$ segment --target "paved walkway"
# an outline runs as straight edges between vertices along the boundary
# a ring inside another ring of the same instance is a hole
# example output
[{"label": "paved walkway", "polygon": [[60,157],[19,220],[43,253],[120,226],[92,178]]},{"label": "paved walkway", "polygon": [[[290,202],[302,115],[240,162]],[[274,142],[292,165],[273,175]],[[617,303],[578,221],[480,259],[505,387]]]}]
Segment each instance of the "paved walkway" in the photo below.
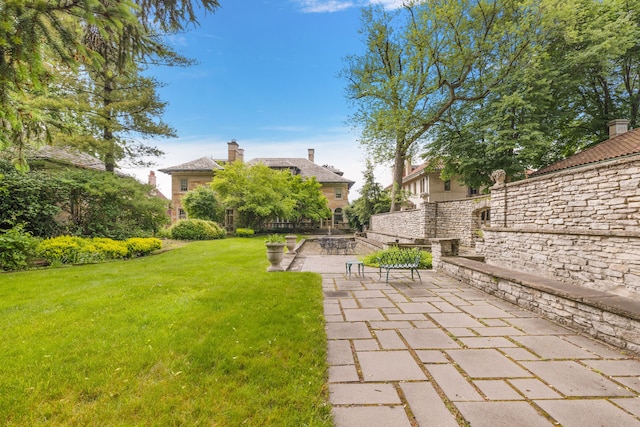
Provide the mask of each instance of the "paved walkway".
[{"label": "paved walkway", "polygon": [[640,426],[640,360],[546,320],[535,314],[498,299],[439,273],[421,270],[422,282],[413,282],[408,274],[393,271],[388,284],[378,280],[378,271],[367,267],[363,276],[345,274],[345,260],[355,260],[356,256],[301,254],[292,265],[293,270],[318,272],[323,275],[324,306],[328,339],[329,383],[330,398],[336,427],[454,426],[469,425],[476,427],[553,426],[578,427],[601,426]]}]

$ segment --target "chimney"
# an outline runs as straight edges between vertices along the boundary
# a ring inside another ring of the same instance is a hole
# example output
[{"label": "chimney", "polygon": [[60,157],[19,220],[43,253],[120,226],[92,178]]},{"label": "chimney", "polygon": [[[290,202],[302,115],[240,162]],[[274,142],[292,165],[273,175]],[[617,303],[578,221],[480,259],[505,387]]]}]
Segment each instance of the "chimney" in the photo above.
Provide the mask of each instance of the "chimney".
[{"label": "chimney", "polygon": [[236,159],[241,162],[244,162],[244,149],[238,148],[237,150],[237,154]]},{"label": "chimney", "polygon": [[155,173],[154,171],[150,171],[148,178],[148,184],[156,188],[157,184]]},{"label": "chimney", "polygon": [[615,119],[607,123],[609,130],[609,139],[619,135],[626,133],[628,129],[629,120],[623,119]]},{"label": "chimney", "polygon": [[313,148],[309,148],[311,149],[308,149],[308,160],[312,162],[314,162],[314,158],[315,150]]},{"label": "chimney", "polygon": [[237,154],[239,145],[237,143],[235,139],[232,139],[231,142],[228,142],[228,162],[230,163],[234,162],[237,158]]},{"label": "chimney", "polygon": [[405,161],[405,164],[403,173],[403,177],[405,177],[409,175],[412,172],[413,168],[412,164],[412,160],[411,158],[407,158]]}]

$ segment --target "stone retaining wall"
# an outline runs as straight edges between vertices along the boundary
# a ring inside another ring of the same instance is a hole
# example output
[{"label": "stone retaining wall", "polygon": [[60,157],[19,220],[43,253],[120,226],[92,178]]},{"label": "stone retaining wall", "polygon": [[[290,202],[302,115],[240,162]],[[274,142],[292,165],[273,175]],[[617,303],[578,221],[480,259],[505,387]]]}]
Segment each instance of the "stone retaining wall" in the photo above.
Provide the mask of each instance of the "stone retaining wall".
[{"label": "stone retaining wall", "polygon": [[581,167],[494,187],[491,192],[491,227],[484,230],[484,241],[480,249],[488,264],[503,266],[519,271],[535,273],[576,285],[606,291],[640,300],[640,156],[635,156],[615,161]]},{"label": "stone retaining wall", "polygon": [[437,202],[426,202],[419,209],[374,215],[371,219],[370,228],[367,232],[368,238],[384,242],[391,242],[398,239],[400,243],[412,243],[416,241],[440,237],[454,237],[460,239],[462,246],[474,246],[479,227],[477,212],[489,207],[490,196],[480,196],[466,199]]},{"label": "stone retaining wall", "polygon": [[483,254],[487,263],[520,271],[541,275],[588,288],[601,290],[640,300],[640,237],[637,233],[625,232],[567,231],[526,228],[492,228],[484,231],[484,243]]}]

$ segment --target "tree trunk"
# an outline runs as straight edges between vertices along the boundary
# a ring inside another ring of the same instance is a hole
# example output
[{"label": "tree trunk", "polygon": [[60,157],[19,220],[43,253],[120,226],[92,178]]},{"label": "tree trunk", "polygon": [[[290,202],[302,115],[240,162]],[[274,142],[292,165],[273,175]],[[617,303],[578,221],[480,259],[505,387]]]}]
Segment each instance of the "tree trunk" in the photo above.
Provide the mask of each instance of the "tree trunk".
[{"label": "tree trunk", "polygon": [[400,210],[401,205],[398,199],[402,188],[402,184],[404,172],[405,153],[400,150],[396,150],[394,162],[393,179],[392,187],[391,192],[391,202],[390,211],[392,212]]}]

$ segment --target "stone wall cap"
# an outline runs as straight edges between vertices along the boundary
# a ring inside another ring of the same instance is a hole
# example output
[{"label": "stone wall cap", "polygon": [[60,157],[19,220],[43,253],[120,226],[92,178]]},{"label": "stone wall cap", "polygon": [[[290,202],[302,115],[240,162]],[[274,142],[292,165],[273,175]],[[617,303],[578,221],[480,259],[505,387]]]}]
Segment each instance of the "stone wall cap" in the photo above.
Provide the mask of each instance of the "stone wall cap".
[{"label": "stone wall cap", "polygon": [[586,288],[537,275],[521,272],[460,257],[446,257],[446,262],[486,274],[501,279],[512,281],[523,286],[575,301],[625,317],[640,321],[640,301],[598,290]]}]

